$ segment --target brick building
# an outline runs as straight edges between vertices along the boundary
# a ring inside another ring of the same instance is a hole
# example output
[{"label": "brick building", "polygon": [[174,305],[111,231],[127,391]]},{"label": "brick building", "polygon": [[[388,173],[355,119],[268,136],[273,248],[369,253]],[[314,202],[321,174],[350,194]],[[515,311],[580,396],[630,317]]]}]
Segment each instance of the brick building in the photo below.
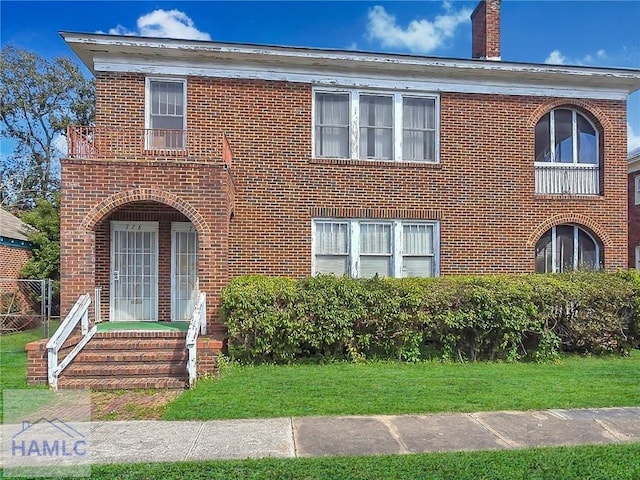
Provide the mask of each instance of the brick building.
[{"label": "brick building", "polygon": [[636,148],[628,154],[628,227],[629,231],[628,242],[628,267],[633,268],[640,269],[640,148]]},{"label": "brick building", "polygon": [[626,98],[640,87],[640,70],[513,63],[500,61],[500,1],[481,1],[472,16],[472,59],[449,59],[407,55],[71,33],[61,35],[97,78],[96,126],[71,128],[69,157],[62,162],[61,238],[62,244],[62,308],[67,311],[79,295],[101,285],[103,318],[112,321],[138,320],[168,322],[188,319],[197,289],[208,294],[208,322],[215,327],[221,290],[233,276],[258,273],[299,277],[324,272],[352,275],[425,276],[478,273],[552,272],[583,267],[622,268],[627,266]]},{"label": "brick building", "polygon": [[31,251],[32,245],[29,241],[27,235],[31,227],[25,224],[21,220],[5,210],[0,208],[0,278],[7,279],[16,279],[21,277],[20,273],[23,266],[31,257]]}]

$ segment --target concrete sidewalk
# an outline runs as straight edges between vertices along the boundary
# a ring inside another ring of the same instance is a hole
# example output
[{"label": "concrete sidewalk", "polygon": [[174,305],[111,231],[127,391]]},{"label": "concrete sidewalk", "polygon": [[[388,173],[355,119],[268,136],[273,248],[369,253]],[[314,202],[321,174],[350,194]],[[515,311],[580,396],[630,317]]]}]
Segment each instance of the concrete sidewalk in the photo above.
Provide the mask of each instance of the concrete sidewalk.
[{"label": "concrete sidewalk", "polygon": [[[640,407],[602,409],[487,412],[480,413],[382,416],[309,417],[207,421],[133,421],[93,422],[83,425],[87,434],[87,453],[80,463],[110,463],[187,461],[273,457],[297,457],[418,453],[429,452],[522,448],[526,447],[610,443],[640,441]],[[2,434],[11,436],[18,426],[2,424]]]}]

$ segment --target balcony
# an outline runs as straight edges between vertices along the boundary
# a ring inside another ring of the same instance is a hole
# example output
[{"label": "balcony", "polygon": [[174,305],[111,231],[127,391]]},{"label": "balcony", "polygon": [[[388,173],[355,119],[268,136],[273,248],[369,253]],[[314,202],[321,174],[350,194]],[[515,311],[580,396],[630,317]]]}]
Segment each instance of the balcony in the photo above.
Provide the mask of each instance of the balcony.
[{"label": "balcony", "polygon": [[225,133],[196,130],[141,129],[122,127],[84,126],[69,126],[67,132],[68,159],[77,159],[119,161],[173,161],[224,164],[230,167],[233,154]]},{"label": "balcony", "polygon": [[558,195],[599,195],[600,191],[600,170],[598,165],[590,164],[566,164],[542,162],[536,162],[534,167],[535,169],[535,194]]}]

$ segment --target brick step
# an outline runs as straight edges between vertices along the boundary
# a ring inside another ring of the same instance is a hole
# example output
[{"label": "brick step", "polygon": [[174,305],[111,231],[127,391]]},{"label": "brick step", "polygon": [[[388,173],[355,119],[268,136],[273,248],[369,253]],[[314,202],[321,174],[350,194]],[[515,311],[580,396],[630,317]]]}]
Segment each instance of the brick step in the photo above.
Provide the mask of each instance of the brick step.
[{"label": "brick step", "polygon": [[136,362],[124,363],[115,363],[109,364],[74,362],[65,369],[62,375],[70,378],[89,377],[99,378],[104,377],[162,376],[186,376],[186,361],[184,362],[164,362],[142,363]]},{"label": "brick step", "polygon": [[90,388],[96,390],[144,389],[185,389],[188,383],[186,377],[174,378],[162,377],[143,376],[139,377],[103,378],[65,378],[63,377],[58,380],[58,388],[63,389],[79,389]]},{"label": "brick step", "polygon": [[88,349],[83,350],[73,361],[77,363],[101,363],[103,364],[137,362],[174,362],[178,363],[187,361],[189,355],[185,347],[181,350],[161,350],[145,351],[107,350],[100,350],[100,351]]},{"label": "brick step", "polygon": [[118,351],[123,350],[141,351],[146,350],[173,350],[180,351],[186,349],[185,338],[176,338],[164,339],[160,338],[152,339],[142,339],[122,338],[124,339],[94,337],[83,349],[87,351],[94,350],[114,350]]}]

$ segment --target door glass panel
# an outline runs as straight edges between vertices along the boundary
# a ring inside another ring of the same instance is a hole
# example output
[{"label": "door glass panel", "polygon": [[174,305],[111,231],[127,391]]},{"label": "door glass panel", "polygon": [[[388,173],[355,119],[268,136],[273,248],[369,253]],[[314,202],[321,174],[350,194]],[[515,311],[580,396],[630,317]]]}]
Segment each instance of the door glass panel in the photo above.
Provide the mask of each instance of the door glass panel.
[{"label": "door glass panel", "polygon": [[157,299],[157,222],[139,222],[135,223],[112,223],[112,246],[111,303],[111,320],[116,321],[157,321],[156,315]]},{"label": "door glass panel", "polygon": [[172,291],[172,321],[189,321],[197,300],[198,288],[197,265],[197,232],[191,224],[181,223],[174,223],[172,227],[173,256],[172,263],[173,286]]}]

